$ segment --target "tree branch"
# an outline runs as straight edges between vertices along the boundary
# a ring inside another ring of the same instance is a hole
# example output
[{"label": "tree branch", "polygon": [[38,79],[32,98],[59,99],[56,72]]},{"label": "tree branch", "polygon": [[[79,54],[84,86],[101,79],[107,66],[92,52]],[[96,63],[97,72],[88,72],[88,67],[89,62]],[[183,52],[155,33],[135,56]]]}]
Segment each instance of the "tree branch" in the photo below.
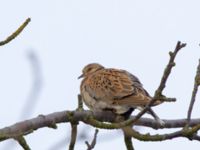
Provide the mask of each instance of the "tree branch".
[{"label": "tree branch", "polygon": [[78,106],[77,110],[82,111],[83,109],[83,104],[82,97],[79,93],[78,95]]},{"label": "tree branch", "polygon": [[180,50],[186,46],[186,43],[182,43],[179,41],[178,41],[176,46],[174,52],[169,51],[171,52],[169,52],[170,58],[168,63],[165,69],[162,77],[161,80],[160,84],[158,88],[155,93],[154,98],[162,96],[162,92],[164,89],[166,85],[167,80],[170,74],[172,69],[175,65],[175,62],[174,61],[177,54]]},{"label": "tree branch", "polygon": [[21,147],[25,150],[31,150],[24,137],[22,136],[18,136],[20,137],[16,137],[15,140],[18,141],[19,145],[21,145]]},{"label": "tree branch", "polygon": [[164,91],[165,85],[173,67],[175,66],[175,62],[174,61],[177,54],[179,50],[180,50],[186,46],[186,44],[184,43],[180,43],[182,42],[178,41],[176,46],[174,52],[169,52],[170,57],[169,62],[166,67],[164,71],[163,76],[162,76],[160,84],[154,95],[153,100],[149,102],[141,112],[139,112],[135,118],[135,119],[127,121],[130,123],[134,123],[140,118],[149,110],[150,106],[152,106],[156,100],[158,100],[161,96],[161,98],[164,97],[162,94],[163,89]]},{"label": "tree branch", "polygon": [[75,124],[71,123],[71,129],[72,127],[71,134],[71,139],[69,147],[69,150],[74,150],[74,147],[76,142],[77,134],[77,124]]},{"label": "tree branch", "polygon": [[8,43],[18,36],[28,24],[31,20],[30,18],[27,18],[23,24],[13,33],[4,40],[2,41],[0,41],[0,46],[2,46]]},{"label": "tree branch", "polygon": [[200,84],[200,61],[199,59],[199,64],[198,65],[196,74],[194,84],[192,95],[189,107],[188,109],[187,120],[188,123],[186,124],[188,125],[191,119],[191,115],[195,101],[197,92],[198,91],[198,87]]},{"label": "tree branch", "polygon": [[126,133],[126,132],[123,131],[124,135],[124,140],[127,150],[134,150],[133,144],[132,143],[132,139],[130,135],[129,137]]},{"label": "tree branch", "polygon": [[142,134],[138,132],[131,128],[130,130],[129,128],[128,134],[129,132],[129,136],[131,136],[141,141],[163,141],[172,139],[180,137],[185,137],[189,139],[190,140],[198,140],[199,142],[199,136],[193,134],[196,133],[200,128],[200,124],[199,124],[195,126],[190,129],[189,128],[185,129],[185,128],[178,131],[172,133],[162,134],[150,135],[149,133],[145,134]]},{"label": "tree branch", "polygon": [[95,147],[97,138],[98,130],[97,128],[95,131],[95,133],[93,139],[90,145],[87,140],[86,142],[85,140],[85,142],[87,146],[87,150],[91,150]]},{"label": "tree branch", "polygon": [[[38,117],[20,122],[17,123],[7,127],[0,129],[0,141],[3,141],[12,138],[29,134],[38,129],[45,127],[54,127],[54,126],[59,123],[70,122],[78,121],[77,122],[81,121],[96,127],[99,127],[107,129],[115,129],[123,127],[122,125],[125,125],[122,123],[103,123],[104,121],[107,122],[114,122],[116,119],[116,115],[111,112],[98,112],[94,113],[90,111],[86,110],[83,111],[65,111],[57,112],[46,115],[39,115]],[[134,125],[150,127],[156,129],[161,128],[157,122],[153,119],[144,118],[140,118]],[[164,120],[165,122],[165,127],[163,128],[178,128],[183,127],[187,124],[187,119],[178,119],[176,120]],[[189,126],[192,127],[196,125],[200,124],[200,118],[196,119],[191,119]],[[100,125],[90,121],[91,117],[102,123],[101,126]],[[135,119],[135,116],[132,116],[131,119]]]}]

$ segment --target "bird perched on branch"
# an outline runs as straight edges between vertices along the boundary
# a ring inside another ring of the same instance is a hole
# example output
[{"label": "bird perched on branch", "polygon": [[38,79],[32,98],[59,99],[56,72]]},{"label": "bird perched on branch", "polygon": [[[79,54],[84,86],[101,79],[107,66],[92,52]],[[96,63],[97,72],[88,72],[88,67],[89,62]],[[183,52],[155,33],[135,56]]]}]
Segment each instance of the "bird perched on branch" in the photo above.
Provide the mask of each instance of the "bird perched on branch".
[{"label": "bird perched on branch", "polygon": [[[82,75],[78,79],[83,78],[80,88],[82,98],[84,102],[92,111],[105,110],[110,110],[117,114],[122,115],[127,113],[130,115],[133,109],[138,108],[143,108],[153,99],[143,87],[141,83],[137,77],[127,71],[119,69],[110,68],[106,68],[101,65],[97,63],[92,63],[85,66],[82,71]],[[161,124],[163,124],[163,121],[159,119],[157,115],[156,115],[151,108],[148,112]],[[163,102],[158,100],[152,105],[155,106]]]}]

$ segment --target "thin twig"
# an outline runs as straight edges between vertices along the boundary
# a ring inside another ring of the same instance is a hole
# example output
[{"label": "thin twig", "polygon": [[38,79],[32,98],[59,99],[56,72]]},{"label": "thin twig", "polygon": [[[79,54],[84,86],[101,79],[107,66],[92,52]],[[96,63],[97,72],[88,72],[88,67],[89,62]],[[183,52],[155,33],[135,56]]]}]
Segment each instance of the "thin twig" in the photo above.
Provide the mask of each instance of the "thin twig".
[{"label": "thin twig", "polygon": [[169,52],[170,58],[169,62],[166,67],[164,71],[163,76],[162,76],[160,84],[154,95],[153,100],[148,103],[143,110],[139,113],[138,114],[135,118],[136,119],[132,120],[132,123],[134,123],[146,113],[149,109],[149,107],[153,105],[155,101],[159,99],[159,97],[162,97],[162,91],[164,90],[166,82],[171,72],[173,66],[174,68],[175,64],[174,60],[179,50],[186,46],[186,44],[184,43],[180,43],[182,42],[178,41],[176,46],[174,52]]},{"label": "thin twig", "polygon": [[176,56],[179,51],[180,50],[186,46],[186,43],[182,43],[179,41],[178,41],[176,46],[174,52],[169,52],[170,58],[168,63],[165,69],[162,77],[161,80],[160,84],[158,88],[155,93],[154,97],[156,98],[158,96],[162,96],[162,92],[164,89],[166,85],[167,80],[171,72],[172,68],[173,67],[175,66],[175,62],[174,61]]},{"label": "thin twig", "polygon": [[[66,143],[69,143],[71,139],[71,135],[66,135],[60,140],[59,140],[55,143],[50,146],[49,146],[48,150],[52,150],[59,149],[66,147]],[[93,127],[88,126],[85,126],[85,127],[81,129],[81,132],[80,130],[78,135],[77,133],[77,140],[78,138],[77,142],[79,142],[86,139],[88,136],[88,131]]]},{"label": "thin twig", "polygon": [[79,93],[78,95],[78,106],[77,110],[82,111],[83,110],[83,106],[82,97]]},{"label": "thin twig", "polygon": [[94,135],[93,139],[90,145],[87,140],[86,142],[85,140],[85,142],[87,146],[87,150],[91,150],[95,147],[97,138],[98,130],[99,129],[96,129]]},{"label": "thin twig", "polygon": [[71,129],[72,127],[71,132],[71,138],[69,148],[69,150],[74,150],[74,147],[76,142],[77,134],[77,124],[75,124],[71,123]]},{"label": "thin twig", "polygon": [[2,41],[0,41],[0,46],[2,46],[8,43],[18,36],[28,24],[31,20],[30,18],[27,18],[23,24],[13,33],[4,40]]},{"label": "thin twig", "polygon": [[194,84],[192,95],[190,103],[188,110],[187,117],[187,123],[188,121],[187,125],[189,125],[191,119],[191,115],[195,101],[197,92],[198,91],[198,87],[200,84],[200,61],[199,59],[199,64],[198,65],[196,74]]},{"label": "thin twig", "polygon": [[18,140],[19,145],[21,145],[21,147],[25,150],[31,150],[24,137],[23,136],[19,136],[19,137],[14,138],[17,142]]}]

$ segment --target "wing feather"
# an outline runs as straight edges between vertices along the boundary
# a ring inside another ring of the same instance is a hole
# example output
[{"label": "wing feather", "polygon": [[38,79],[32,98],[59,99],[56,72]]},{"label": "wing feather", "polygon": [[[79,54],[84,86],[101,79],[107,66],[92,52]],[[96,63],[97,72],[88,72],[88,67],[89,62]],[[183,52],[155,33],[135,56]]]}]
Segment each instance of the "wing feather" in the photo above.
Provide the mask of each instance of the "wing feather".
[{"label": "wing feather", "polygon": [[88,79],[84,82],[88,82],[87,86],[85,87],[88,92],[91,96],[97,100],[100,100],[105,101],[111,104],[111,103],[121,105],[142,106],[148,103],[151,99],[148,93],[143,89],[142,85],[137,77],[128,72],[124,70],[112,69],[104,69],[99,71],[98,71],[91,76],[87,78]]}]

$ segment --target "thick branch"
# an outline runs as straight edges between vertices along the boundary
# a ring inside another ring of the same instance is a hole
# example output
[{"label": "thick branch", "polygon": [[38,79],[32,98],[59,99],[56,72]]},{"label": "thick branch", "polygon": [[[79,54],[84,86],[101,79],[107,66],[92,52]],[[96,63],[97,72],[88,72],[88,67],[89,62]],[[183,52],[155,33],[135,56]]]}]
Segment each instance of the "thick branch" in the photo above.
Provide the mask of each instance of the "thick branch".
[{"label": "thick branch", "polygon": [[[92,125],[96,127],[100,127],[105,128],[109,127],[111,129],[121,128],[120,123],[112,123],[114,124],[107,123],[103,123],[102,121],[110,122],[114,122],[116,119],[116,115],[110,112],[99,112],[93,113],[90,111],[85,110],[83,111],[68,111],[56,112],[51,114],[45,115],[39,115],[38,117],[20,122],[10,126],[0,129],[0,141],[6,140],[7,139],[25,135],[30,133],[34,131],[35,130],[45,127],[53,127],[58,123],[71,122],[78,121],[82,121]],[[150,127],[156,129],[161,128],[155,120],[146,118],[140,118],[134,125]],[[176,120],[164,120],[165,122],[165,128],[176,128],[183,127],[186,125],[187,121],[186,119],[178,119]],[[189,124],[191,127],[200,124],[200,118],[198,119],[191,119],[190,124]],[[91,117],[96,119],[102,122],[102,126],[97,126],[100,124],[93,124],[89,121]],[[134,119],[134,116],[132,116],[131,119]],[[107,124],[107,126],[104,125]]]}]

